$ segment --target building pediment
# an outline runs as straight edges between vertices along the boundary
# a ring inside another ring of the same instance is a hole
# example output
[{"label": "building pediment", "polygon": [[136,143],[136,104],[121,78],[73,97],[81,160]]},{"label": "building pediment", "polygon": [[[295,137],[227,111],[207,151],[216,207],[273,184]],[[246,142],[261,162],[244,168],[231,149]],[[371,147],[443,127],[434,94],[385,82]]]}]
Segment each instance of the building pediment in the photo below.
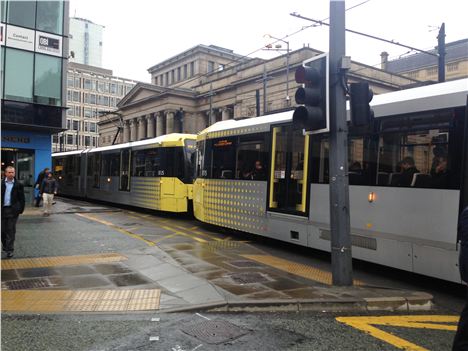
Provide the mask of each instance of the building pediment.
[{"label": "building pediment", "polygon": [[152,84],[146,83],[137,83],[129,93],[119,102],[117,106],[120,110],[130,106],[141,103],[145,103],[149,101],[166,97],[168,95],[191,97],[193,98],[195,96],[195,92],[189,89],[171,88],[163,87]]}]

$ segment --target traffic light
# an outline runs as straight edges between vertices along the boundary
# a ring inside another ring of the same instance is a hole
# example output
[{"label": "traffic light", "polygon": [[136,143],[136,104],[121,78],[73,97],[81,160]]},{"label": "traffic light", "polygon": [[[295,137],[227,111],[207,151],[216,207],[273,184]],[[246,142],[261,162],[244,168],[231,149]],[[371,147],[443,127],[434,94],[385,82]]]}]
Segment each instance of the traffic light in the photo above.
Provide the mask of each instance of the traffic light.
[{"label": "traffic light", "polygon": [[351,121],[352,125],[357,126],[364,126],[369,125],[371,120],[374,116],[373,110],[370,108],[369,104],[373,97],[373,93],[369,86],[368,82],[362,82],[358,83],[350,83],[350,101]]},{"label": "traffic light", "polygon": [[329,75],[328,52],[314,57],[303,62],[302,66],[298,67],[295,73],[295,78],[297,83],[303,84],[303,86],[298,88],[295,95],[296,103],[301,105],[296,108],[293,114],[293,124],[296,129],[304,129],[308,131],[328,130],[329,110]]}]

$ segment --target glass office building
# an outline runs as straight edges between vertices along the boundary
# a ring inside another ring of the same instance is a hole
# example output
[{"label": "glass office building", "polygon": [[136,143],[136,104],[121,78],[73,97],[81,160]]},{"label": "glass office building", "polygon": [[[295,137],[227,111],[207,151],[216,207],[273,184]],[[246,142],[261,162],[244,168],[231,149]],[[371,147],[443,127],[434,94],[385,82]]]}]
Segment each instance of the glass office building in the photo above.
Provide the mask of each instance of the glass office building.
[{"label": "glass office building", "polygon": [[24,184],[27,195],[32,200],[34,182],[39,172],[46,167],[51,167],[51,135],[64,130],[66,126],[66,90],[68,47],[68,1],[7,1],[1,0],[1,25],[0,29],[1,49],[1,156],[2,172],[7,165],[16,165],[18,179]]}]

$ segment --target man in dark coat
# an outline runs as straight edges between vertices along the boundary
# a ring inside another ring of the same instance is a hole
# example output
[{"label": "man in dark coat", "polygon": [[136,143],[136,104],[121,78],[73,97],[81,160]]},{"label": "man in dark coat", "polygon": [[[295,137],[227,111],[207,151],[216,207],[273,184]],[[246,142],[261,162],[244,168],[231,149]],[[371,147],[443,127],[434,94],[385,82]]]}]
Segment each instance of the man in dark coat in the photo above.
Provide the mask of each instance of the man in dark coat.
[{"label": "man in dark coat", "polygon": [[38,194],[35,199],[35,207],[39,207],[40,206],[41,198],[40,188],[44,179],[45,179],[47,175],[50,171],[50,169],[46,167],[43,171],[40,172],[38,176],[35,184],[35,188],[38,190]]},{"label": "man in dark coat", "polygon": [[[459,265],[460,274],[463,281],[468,283],[468,205],[462,213],[459,221],[458,232],[460,244]],[[456,334],[453,345],[453,351],[468,351],[468,289],[467,291],[467,300],[463,310],[462,310]]]},{"label": "man in dark coat", "polygon": [[9,165],[5,170],[5,177],[2,181],[1,188],[1,204],[2,208],[1,215],[1,238],[3,250],[6,251],[6,258],[13,258],[14,245],[16,230],[16,223],[19,215],[24,212],[25,202],[24,187],[15,177],[15,168]]},{"label": "man in dark coat", "polygon": [[411,157],[406,157],[401,161],[401,165],[402,171],[399,176],[397,181],[396,184],[391,184],[402,187],[407,187],[411,186],[414,174],[419,172],[419,171],[415,166],[415,162],[413,158]]}]

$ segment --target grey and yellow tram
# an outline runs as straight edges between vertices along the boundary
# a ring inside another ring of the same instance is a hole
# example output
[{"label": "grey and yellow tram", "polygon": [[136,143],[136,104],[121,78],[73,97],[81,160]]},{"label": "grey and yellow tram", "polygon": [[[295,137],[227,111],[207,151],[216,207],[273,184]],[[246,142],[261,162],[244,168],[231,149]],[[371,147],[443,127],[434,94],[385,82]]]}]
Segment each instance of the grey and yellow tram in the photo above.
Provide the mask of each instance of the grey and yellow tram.
[{"label": "grey and yellow tram", "polygon": [[53,169],[59,182],[60,194],[87,198],[169,212],[187,212],[193,195],[193,159],[195,154],[196,140],[196,135],[174,133],[150,139],[122,144],[77,151],[58,153],[52,155]]},{"label": "grey and yellow tram", "polygon": [[[468,134],[467,107],[468,79],[465,79],[379,95],[371,102],[376,116],[371,131],[349,128],[349,170],[352,253],[355,258],[460,283],[458,270],[457,223],[460,209],[468,204]],[[194,183],[194,214],[200,221],[273,238],[326,251],[330,250],[329,170],[328,163],[329,139],[327,133],[307,135],[293,128],[291,111],[257,118],[218,122],[201,132],[197,138],[197,178]],[[415,167],[411,177],[403,177],[404,159]],[[444,167],[443,177],[438,173]]]}]

